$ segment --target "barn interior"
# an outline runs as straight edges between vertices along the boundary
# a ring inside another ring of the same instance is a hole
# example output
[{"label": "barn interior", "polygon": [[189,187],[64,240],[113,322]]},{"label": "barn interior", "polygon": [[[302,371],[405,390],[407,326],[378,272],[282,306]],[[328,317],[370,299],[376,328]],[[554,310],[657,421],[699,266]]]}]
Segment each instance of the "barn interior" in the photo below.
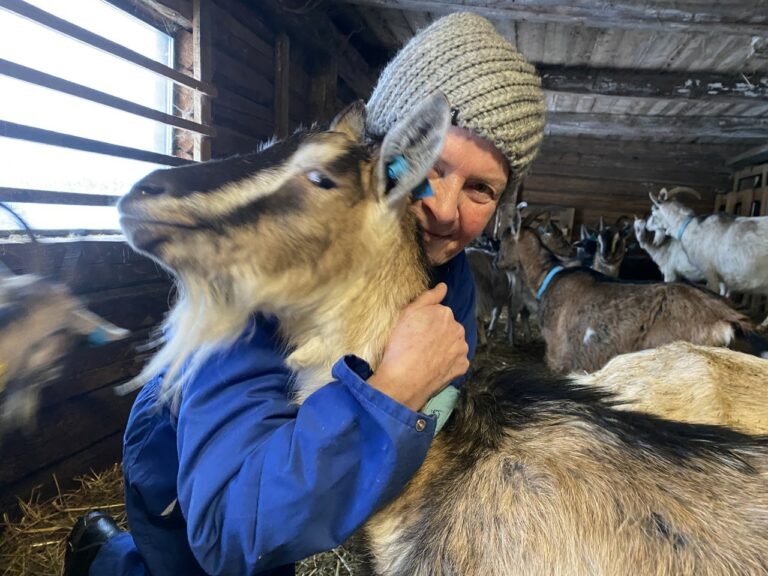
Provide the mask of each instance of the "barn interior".
[{"label": "barn interior", "polygon": [[[157,56],[127,42],[117,29],[105,29],[60,3],[41,0],[0,0],[0,93],[27,90],[30,96],[0,105],[0,199],[20,212],[34,231],[35,243],[10,219],[4,220],[0,261],[15,274],[36,273],[61,281],[97,315],[131,332],[130,337],[98,347],[80,347],[67,360],[62,377],[43,390],[34,432],[14,431],[0,441],[0,510],[16,515],[17,498],[26,499],[35,486],[45,496],[67,487],[75,476],[120,461],[122,435],[134,395],[116,397],[113,387],[137,374],[149,353],[143,349],[175,297],[170,274],[126,246],[113,213],[118,198],[142,172],[249,152],[270,138],[287,136],[300,126],[328,122],[345,104],[369,97],[382,66],[418,31],[445,14],[466,9],[487,17],[539,71],[546,98],[547,120],[543,146],[517,199],[552,210],[572,241],[578,239],[579,227],[650,212],[649,192],[680,186],[695,188],[702,197],[685,201],[698,213],[721,211],[746,216],[768,215],[768,3],[764,0],[688,0],[671,5],[661,0],[507,1],[461,0],[109,0],[107,6],[161,34],[165,52]],[[26,27],[98,55],[106,66],[137,68],[154,80],[146,85],[151,97],[102,86],[99,69],[60,68],[53,50],[28,35],[28,45],[12,45],[1,40],[14,27]],[[43,153],[53,149],[85,159],[75,167],[110,162],[107,176],[66,177],[57,171],[69,155],[50,164]],[[87,121],[90,111],[108,110],[103,127],[114,121],[118,129],[94,132]],[[52,106],[62,118],[77,110],[79,115],[68,128],[34,112]],[[123,126],[147,122],[154,137],[139,143]],[[633,255],[651,277],[657,272],[639,249]],[[74,220],[82,210],[95,215],[84,224]],[[130,164],[122,181],[108,179]],[[10,169],[13,164],[28,166],[22,175]]]}]

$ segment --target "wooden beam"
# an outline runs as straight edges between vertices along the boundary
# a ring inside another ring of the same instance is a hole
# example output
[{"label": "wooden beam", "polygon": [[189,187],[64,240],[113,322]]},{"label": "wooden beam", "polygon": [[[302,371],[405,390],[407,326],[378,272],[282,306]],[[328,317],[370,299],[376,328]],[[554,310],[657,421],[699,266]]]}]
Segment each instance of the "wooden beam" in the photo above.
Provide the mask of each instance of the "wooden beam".
[{"label": "wooden beam", "polygon": [[188,30],[192,29],[192,6],[190,0],[149,0],[106,0],[110,3],[152,24],[166,32],[175,32],[171,24]]},{"label": "wooden beam", "polygon": [[324,123],[330,120],[333,114],[339,111],[334,109],[337,95],[338,61],[336,56],[332,54],[322,64],[318,66],[311,78],[310,103],[312,119],[320,123]]},{"label": "wooden beam", "polygon": [[735,170],[746,166],[768,162],[768,144],[762,144],[727,159],[726,164]]},{"label": "wooden beam", "polygon": [[213,85],[199,81],[121,45],[83,28],[55,16],[21,0],[0,0],[0,7],[82,42],[90,46],[118,57],[165,77],[180,85],[189,87],[209,95],[216,95],[216,89]]},{"label": "wooden beam", "polygon": [[545,134],[559,136],[594,136],[619,137],[636,140],[651,139],[655,140],[706,139],[714,138],[726,140],[745,140],[765,141],[768,137],[768,118],[750,117],[716,117],[694,116],[677,117],[671,116],[649,116],[594,113],[548,112]]},{"label": "wooden beam", "polygon": [[377,78],[376,74],[346,36],[342,35],[321,8],[317,7],[305,13],[286,11],[278,0],[260,0],[258,8],[266,19],[272,20],[273,28],[283,29],[297,42],[325,54],[335,54],[338,59],[338,75],[355,93],[358,98],[368,99]]},{"label": "wooden beam", "polygon": [[[209,0],[193,0],[192,5],[193,67],[194,75],[197,80],[205,84],[210,84],[213,76],[212,35],[211,5]],[[212,125],[212,110],[209,95],[201,92],[196,92],[194,96],[194,117],[199,124]],[[208,161],[211,157],[211,142],[209,137],[201,134],[195,140],[193,158],[197,161]]]},{"label": "wooden beam", "polygon": [[768,26],[762,13],[755,9],[754,2],[724,2],[696,3],[691,8],[672,6],[665,0],[654,0],[643,2],[632,0],[576,0],[566,3],[559,0],[517,0],[513,2],[492,2],[481,0],[344,0],[351,4],[391,9],[445,13],[457,11],[472,11],[493,19],[514,20],[535,23],[555,23],[602,28],[656,31],[654,32],[709,33],[762,37],[768,37]]},{"label": "wooden beam", "polygon": [[176,166],[190,164],[189,160],[181,158],[134,148],[107,143],[100,141],[28,126],[6,121],[0,120],[0,136],[90,152],[172,166]]},{"label": "wooden beam", "polygon": [[546,90],[559,93],[586,95],[697,100],[715,103],[768,103],[768,73],[756,74],[750,80],[741,74],[712,74],[696,72],[667,72],[634,70],[602,69],[540,65],[537,67],[542,77],[542,87]]},{"label": "wooden beam", "polygon": [[210,136],[215,135],[215,130],[210,126],[204,125],[164,113],[154,109],[66,80],[27,67],[4,59],[0,58],[0,74],[51,89],[106,106],[153,120],[185,130]]},{"label": "wooden beam", "polygon": [[287,34],[283,33],[277,35],[275,45],[275,66],[274,101],[275,133],[278,138],[283,138],[287,137],[289,133],[290,115],[290,40]]}]

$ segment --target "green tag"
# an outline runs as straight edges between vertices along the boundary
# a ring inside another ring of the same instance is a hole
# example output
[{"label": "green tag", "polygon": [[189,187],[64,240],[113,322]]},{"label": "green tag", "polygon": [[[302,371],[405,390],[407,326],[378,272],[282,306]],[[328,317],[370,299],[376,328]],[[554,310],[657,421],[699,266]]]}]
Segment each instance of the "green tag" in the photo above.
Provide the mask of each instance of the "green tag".
[{"label": "green tag", "polygon": [[437,420],[434,436],[442,429],[453,410],[458,399],[459,394],[459,390],[453,386],[449,385],[435,396],[431,398],[422,410],[424,414],[435,416]]}]

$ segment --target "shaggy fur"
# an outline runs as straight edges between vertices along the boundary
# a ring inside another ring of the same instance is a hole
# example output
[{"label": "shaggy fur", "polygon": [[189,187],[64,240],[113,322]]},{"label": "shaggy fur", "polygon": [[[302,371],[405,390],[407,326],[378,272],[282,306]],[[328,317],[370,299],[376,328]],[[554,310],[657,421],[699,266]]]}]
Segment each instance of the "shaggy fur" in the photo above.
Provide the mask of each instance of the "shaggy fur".
[{"label": "shaggy fur", "polygon": [[675,575],[706,576],[755,575],[768,573],[768,439],[740,435],[720,428],[673,423],[642,414],[614,410],[603,393],[537,373],[533,367],[522,367],[485,379],[476,379],[464,392],[452,420],[434,442],[428,459],[400,497],[377,515],[367,526],[379,574],[390,576],[448,576],[461,575],[520,576],[577,575]]},{"label": "shaggy fur", "polygon": [[682,278],[686,279],[692,282],[701,282],[705,280],[704,273],[691,263],[684,251],[681,242],[674,238],[667,236],[662,239],[659,244],[655,244],[649,233],[646,220],[635,218],[634,224],[635,236],[641,248],[647,252],[659,268],[663,276],[665,282],[674,282]]},{"label": "shaggy fur", "polygon": [[[748,438],[725,430],[664,422],[651,416],[612,410],[605,394],[525,369],[488,378],[479,376],[465,388],[451,420],[434,443],[425,463],[402,495],[372,518],[366,528],[379,575],[405,575],[670,574],[756,574],[768,568],[768,494],[765,439]],[[298,397],[331,379],[327,367],[342,353],[356,353],[375,365],[401,308],[426,287],[426,272],[415,221],[407,211],[408,195],[438,157],[448,125],[448,102],[433,99],[422,104],[385,138],[381,151],[371,156],[359,140],[361,119],[350,111],[339,120],[334,132],[306,136],[281,162],[207,192],[170,195],[179,169],[166,170],[161,192],[155,175],[140,183],[120,205],[129,240],[173,271],[191,295],[180,301],[169,326],[172,347],[161,352],[162,361],[169,361],[188,337],[213,349],[235,336],[249,314],[259,311],[276,314],[291,352],[287,362],[297,373]],[[406,156],[414,171],[397,183],[383,179],[384,168],[394,154]],[[208,202],[213,218],[202,220]]]},{"label": "shaggy fur", "polygon": [[[737,333],[750,331],[752,327],[744,316],[732,309],[724,299],[693,286],[685,284],[643,283],[620,282],[587,269],[567,269],[555,276],[544,293],[540,304],[539,321],[547,349],[547,363],[552,370],[562,374],[574,371],[594,372],[616,355],[655,347],[679,340],[705,345],[727,346]],[[506,234],[502,241],[503,265],[520,267],[531,290],[537,292],[549,270],[555,265],[556,259],[542,244],[535,232],[524,227],[517,238],[512,234]]]},{"label": "shaggy fur", "polygon": [[615,395],[616,407],[642,411],[672,420],[708,424],[724,425],[749,434],[768,434],[768,360],[722,348],[698,346],[685,342],[677,342],[654,349],[617,356],[597,372],[587,375],[573,375],[577,383],[602,389]]}]

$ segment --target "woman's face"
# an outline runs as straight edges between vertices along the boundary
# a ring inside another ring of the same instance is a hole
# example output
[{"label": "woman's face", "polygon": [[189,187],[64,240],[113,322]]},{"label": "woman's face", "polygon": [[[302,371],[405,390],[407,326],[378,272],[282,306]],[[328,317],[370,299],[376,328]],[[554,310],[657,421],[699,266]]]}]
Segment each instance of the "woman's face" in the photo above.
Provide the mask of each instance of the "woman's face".
[{"label": "woman's face", "polygon": [[445,263],[458,253],[473,239],[481,233],[494,212],[501,194],[505,189],[509,173],[507,161],[496,147],[465,129],[451,126],[440,158],[428,177],[434,195],[417,201],[411,206],[423,230],[423,241],[430,264],[437,265]]}]

